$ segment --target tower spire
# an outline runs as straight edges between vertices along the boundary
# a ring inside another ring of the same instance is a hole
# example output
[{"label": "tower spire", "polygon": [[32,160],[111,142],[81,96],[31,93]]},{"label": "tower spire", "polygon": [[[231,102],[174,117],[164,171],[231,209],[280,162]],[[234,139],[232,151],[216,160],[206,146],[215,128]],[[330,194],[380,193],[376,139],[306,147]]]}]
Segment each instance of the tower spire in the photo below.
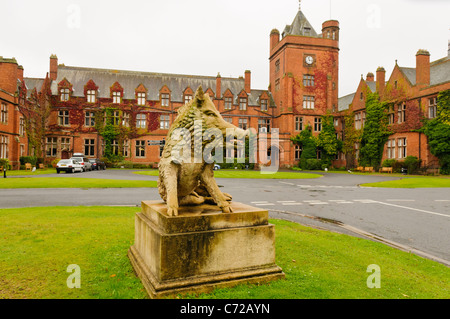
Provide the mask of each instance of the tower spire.
[{"label": "tower spire", "polygon": [[301,11],[301,0],[299,0],[299,11]]}]

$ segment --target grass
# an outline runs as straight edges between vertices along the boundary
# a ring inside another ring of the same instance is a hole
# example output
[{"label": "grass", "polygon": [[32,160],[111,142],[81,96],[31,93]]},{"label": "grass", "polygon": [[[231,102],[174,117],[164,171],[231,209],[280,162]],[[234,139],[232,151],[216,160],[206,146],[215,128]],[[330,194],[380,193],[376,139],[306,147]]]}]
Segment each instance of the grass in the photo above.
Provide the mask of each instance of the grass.
[{"label": "grass", "polygon": [[[323,175],[317,174],[306,173],[292,172],[278,172],[271,174],[264,174],[259,171],[249,170],[234,170],[223,169],[214,171],[214,178],[231,178],[254,179],[309,179],[318,178]],[[144,171],[139,171],[133,172],[134,174],[154,176],[158,176],[159,170],[146,170]]]},{"label": "grass", "polygon": [[363,184],[360,186],[371,187],[394,188],[450,188],[450,178],[425,177],[415,177],[413,178],[405,178],[398,180],[370,183]]},{"label": "grass", "polygon": [[[119,298],[146,298],[146,294],[127,257],[127,250],[134,242],[134,214],[139,208],[121,207],[48,207],[20,209],[0,209],[0,298],[71,298],[100,299]],[[276,261],[286,274],[286,279],[263,285],[241,285],[234,288],[219,289],[210,294],[183,297],[232,299],[241,298],[273,299],[354,298],[403,298],[448,299],[450,295],[450,271],[448,267],[406,252],[399,251],[379,243],[306,227],[286,221],[270,220],[276,227]],[[368,276],[367,267],[375,263],[381,267],[381,289],[369,289],[366,284]],[[77,264],[81,271],[81,289],[68,289],[66,283],[69,274],[66,270],[70,264]]]},{"label": "grass", "polygon": [[132,188],[153,187],[157,187],[157,181],[125,180],[102,179],[88,178],[82,178],[72,177],[68,178],[54,177],[26,177],[24,178],[5,178],[7,179],[0,178],[0,188],[6,188],[10,189],[13,188]]},{"label": "grass", "polygon": [[[56,173],[56,169],[54,168],[47,168],[45,169],[37,169],[33,172],[29,170],[10,170],[6,171],[7,178],[9,176],[31,176],[49,174],[54,174]],[[0,178],[3,177],[3,171],[0,176]]]}]

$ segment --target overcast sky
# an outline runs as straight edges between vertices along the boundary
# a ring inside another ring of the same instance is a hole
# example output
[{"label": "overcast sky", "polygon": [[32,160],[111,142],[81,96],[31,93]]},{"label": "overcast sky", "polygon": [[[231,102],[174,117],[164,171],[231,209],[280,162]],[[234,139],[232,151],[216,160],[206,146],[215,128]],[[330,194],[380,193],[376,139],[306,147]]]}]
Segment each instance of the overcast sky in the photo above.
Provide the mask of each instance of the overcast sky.
[{"label": "overcast sky", "polygon": [[[291,24],[299,7],[298,0],[151,0],[147,1],[129,0],[125,1],[107,0],[0,0],[1,15],[0,24],[0,56],[13,57],[25,68],[25,77],[44,77],[49,67],[49,55],[56,54],[61,64],[75,66],[169,73],[216,76],[219,71],[223,77],[244,75],[244,70],[252,70],[252,89],[267,89],[269,82],[269,34],[274,27],[282,32],[286,24]],[[378,66],[384,66],[389,77],[397,59],[400,66],[415,67],[415,53],[420,49],[430,50],[432,62],[447,55],[450,23],[450,0],[303,0],[301,6],[303,12],[317,32],[321,33],[322,22],[331,19],[340,20],[340,47],[339,92],[340,96],[355,92],[362,73],[375,72]]]}]

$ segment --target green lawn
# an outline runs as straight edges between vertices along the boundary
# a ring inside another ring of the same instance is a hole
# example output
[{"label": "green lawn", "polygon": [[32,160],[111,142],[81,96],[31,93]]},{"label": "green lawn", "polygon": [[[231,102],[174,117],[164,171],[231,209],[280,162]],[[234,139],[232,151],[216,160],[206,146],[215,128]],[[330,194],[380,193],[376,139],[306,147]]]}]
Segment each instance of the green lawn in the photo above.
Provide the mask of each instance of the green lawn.
[{"label": "green lawn", "polygon": [[[37,169],[33,172],[29,170],[10,170],[6,171],[7,178],[9,176],[30,176],[48,174],[52,174],[56,173],[56,169],[54,168],[47,168],[45,169]],[[3,176],[3,172],[1,172],[0,178],[4,177]]]},{"label": "green lawn", "polygon": [[3,188],[130,188],[153,187],[157,187],[157,181],[125,180],[101,179],[90,178],[64,177],[25,177],[23,178],[0,178],[0,189]]},{"label": "green lawn", "polygon": [[[277,172],[273,174],[264,174],[259,171],[249,170],[234,170],[223,169],[214,171],[214,177],[219,178],[232,178],[255,179],[309,179],[322,177],[322,175],[318,174],[305,173],[295,172]],[[133,172],[134,174],[154,176],[158,176],[159,170],[145,170],[143,171],[139,171]]]},{"label": "green lawn", "polygon": [[[134,215],[140,208],[120,207],[47,207],[20,209],[0,209],[0,298],[95,298],[146,298],[146,294],[127,257],[127,250],[134,242]],[[450,271],[448,267],[406,252],[399,251],[379,243],[306,227],[286,221],[270,220],[276,227],[276,261],[286,274],[286,279],[259,286],[255,285],[241,285],[234,288],[221,289],[209,294],[200,295],[196,298],[221,298],[225,299],[246,298],[270,299],[275,298],[293,299],[298,298],[349,298],[353,299],[406,298],[448,299],[450,295]],[[69,289],[66,284],[69,274],[66,270],[70,264],[79,265],[81,272],[81,289]],[[367,272],[367,266],[377,264],[381,269],[381,288],[367,288],[367,278],[372,274]]]},{"label": "green lawn", "polygon": [[442,177],[444,178],[432,177],[416,177],[412,178],[404,178],[400,180],[387,181],[374,183],[369,183],[363,184],[360,186],[372,187],[395,188],[445,188],[450,187],[450,178]]}]

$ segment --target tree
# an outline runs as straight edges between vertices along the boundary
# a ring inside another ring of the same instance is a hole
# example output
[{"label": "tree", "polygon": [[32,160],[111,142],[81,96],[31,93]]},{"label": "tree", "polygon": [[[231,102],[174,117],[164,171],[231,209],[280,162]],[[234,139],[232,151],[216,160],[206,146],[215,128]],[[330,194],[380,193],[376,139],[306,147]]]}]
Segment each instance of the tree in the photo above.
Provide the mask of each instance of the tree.
[{"label": "tree", "polygon": [[292,143],[299,145],[302,149],[301,157],[300,158],[299,167],[303,169],[307,169],[307,159],[317,159],[317,140],[312,134],[312,129],[309,124],[303,131],[296,136],[290,139],[294,142]]},{"label": "tree", "polygon": [[378,167],[380,166],[383,153],[384,146],[387,141],[388,137],[391,133],[387,130],[387,121],[386,104],[379,101],[378,93],[367,91],[365,107],[366,105],[366,118],[361,138],[361,143],[359,163],[360,166],[365,166]]},{"label": "tree", "polygon": [[342,150],[346,157],[346,168],[349,169],[354,168],[355,166],[356,155],[355,146],[356,143],[360,142],[361,136],[361,132],[355,128],[354,115],[351,109],[349,109],[344,116],[344,133],[342,146]]},{"label": "tree", "polygon": [[428,138],[428,142],[430,147],[430,152],[437,157],[438,157],[441,168],[441,173],[446,174],[450,174],[450,90],[445,90],[447,91],[440,92],[438,96],[437,109],[437,117],[431,120],[427,120],[422,130]]},{"label": "tree", "polygon": [[332,115],[323,115],[322,118],[322,129],[317,139],[317,147],[321,150],[322,156],[322,160],[323,164],[331,165],[331,160],[335,157],[342,148],[342,142],[336,138],[336,131],[334,125],[334,119]]}]

